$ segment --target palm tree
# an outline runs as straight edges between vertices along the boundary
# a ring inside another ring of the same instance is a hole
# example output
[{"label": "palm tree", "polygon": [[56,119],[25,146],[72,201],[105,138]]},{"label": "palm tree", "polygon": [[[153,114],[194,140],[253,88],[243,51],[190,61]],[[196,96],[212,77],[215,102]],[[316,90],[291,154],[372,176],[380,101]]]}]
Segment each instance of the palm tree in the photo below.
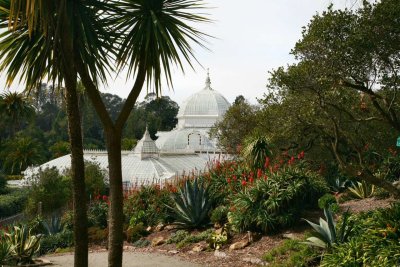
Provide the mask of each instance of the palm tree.
[{"label": "palm tree", "polygon": [[[55,1],[20,1],[0,0],[0,28],[5,29],[0,35],[0,56],[1,60],[0,71],[5,71],[8,85],[12,84],[19,73],[28,91],[37,88],[45,78],[59,85],[64,83],[66,87],[66,98],[71,150],[71,164],[73,187],[74,209],[75,266],[88,266],[87,224],[83,153],[79,109],[76,90],[77,74],[69,56],[67,48],[73,42],[67,42],[65,36],[70,37],[72,30],[68,21],[65,17],[71,15],[70,9],[65,0]],[[35,12],[39,9],[29,9],[37,4],[44,8],[35,16],[27,10]]]},{"label": "palm tree", "polygon": [[28,167],[33,165],[40,164],[44,159],[44,152],[39,142],[29,137],[16,137],[18,138],[9,139],[4,146],[4,148],[2,151],[1,156],[4,160],[3,167],[7,170],[12,174],[19,174],[23,171]]},{"label": "palm tree", "polygon": [[[108,153],[110,185],[110,197],[109,266],[122,266],[123,227],[123,205],[121,161],[121,136],[124,125],[147,79],[147,84],[154,83],[157,95],[161,89],[161,75],[165,75],[169,85],[172,84],[171,68],[173,64],[183,69],[183,60],[190,62],[194,58],[191,44],[195,43],[201,46],[206,36],[188,24],[199,22],[209,22],[206,18],[192,12],[204,8],[202,0],[124,0],[120,1],[80,0],[71,1],[65,0],[56,1],[44,0],[15,0],[9,18],[10,24],[15,32],[19,24],[26,25],[30,40],[37,38],[37,43],[51,44],[46,51],[51,50],[55,56],[48,60],[50,56],[44,56],[45,68],[38,66],[33,73],[41,73],[44,69],[48,75],[63,78],[68,92],[77,92],[69,88],[76,87],[76,71],[79,75],[88,95],[102,122],[105,132]],[[135,83],[119,115],[115,121],[110,117],[100,96],[97,85],[99,81],[104,82],[109,65],[109,56],[116,57],[119,68],[128,67],[129,75],[135,76]],[[28,75],[27,79],[37,81]],[[110,36],[114,39],[110,43]],[[33,48],[31,44],[26,44]]]},{"label": "palm tree", "polygon": [[6,92],[0,96],[0,112],[5,116],[3,117],[11,119],[12,129],[12,136],[14,136],[17,131],[21,128],[21,123],[23,119],[31,118],[34,113],[33,106],[29,102],[27,98],[21,93],[15,92]]},{"label": "palm tree", "polygon": [[102,121],[105,131],[108,154],[110,185],[110,198],[111,202],[109,214],[109,266],[122,266],[123,232],[123,196],[121,162],[121,145],[122,131],[147,78],[147,84],[154,83],[157,96],[161,91],[161,77],[163,73],[166,77],[168,84],[172,84],[171,68],[173,63],[183,70],[183,63],[181,57],[191,65],[191,59],[195,59],[190,41],[203,47],[204,39],[207,35],[190,26],[188,23],[199,22],[208,22],[209,20],[203,16],[191,13],[195,10],[204,8],[202,1],[190,0],[154,0],[150,1],[136,0],[113,1],[115,8],[109,21],[118,34],[116,42],[118,46],[117,63],[120,68],[128,66],[128,75],[135,75],[135,82],[125,103],[116,120],[112,121],[101,99],[99,92],[84,68],[84,61],[79,59],[79,55],[75,52],[76,66],[89,97]]}]

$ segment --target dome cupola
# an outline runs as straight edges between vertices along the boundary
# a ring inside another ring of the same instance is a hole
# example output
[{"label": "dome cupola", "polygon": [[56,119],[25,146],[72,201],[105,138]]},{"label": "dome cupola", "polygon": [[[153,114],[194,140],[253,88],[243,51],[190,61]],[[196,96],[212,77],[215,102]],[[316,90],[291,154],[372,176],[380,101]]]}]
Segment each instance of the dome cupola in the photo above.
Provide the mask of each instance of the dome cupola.
[{"label": "dome cupola", "polygon": [[205,88],[189,97],[182,105],[177,116],[179,121],[178,126],[179,129],[186,128],[209,128],[213,126],[217,120],[220,120],[228,109],[230,105],[226,98],[218,92],[211,88],[211,82],[210,77],[208,72],[205,84]]}]

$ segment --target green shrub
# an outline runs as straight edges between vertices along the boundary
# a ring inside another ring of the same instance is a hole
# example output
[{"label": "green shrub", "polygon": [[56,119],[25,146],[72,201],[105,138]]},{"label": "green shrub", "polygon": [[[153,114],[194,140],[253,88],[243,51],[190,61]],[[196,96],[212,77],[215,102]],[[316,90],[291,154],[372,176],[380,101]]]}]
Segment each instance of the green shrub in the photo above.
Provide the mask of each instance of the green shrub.
[{"label": "green shrub", "polygon": [[59,174],[58,170],[54,167],[55,168],[47,168],[43,170],[40,170],[38,174],[33,178],[31,186],[29,190],[28,201],[27,205],[26,210],[29,214],[37,214],[38,210],[38,203],[41,202],[42,204],[42,210],[43,214],[49,214],[64,207],[70,199],[71,195],[69,180],[65,177]]},{"label": "green shrub", "polygon": [[98,227],[89,227],[88,230],[88,239],[90,243],[99,244],[103,244],[107,241],[108,235],[108,230],[107,228],[105,229]]},{"label": "green shrub", "polygon": [[136,241],[132,244],[134,247],[141,248],[149,246],[152,243],[149,240],[145,239],[141,238],[143,239],[140,239]]},{"label": "green shrub", "polygon": [[320,209],[329,209],[333,211],[333,212],[337,212],[339,210],[339,206],[337,202],[337,199],[332,194],[328,193],[319,198],[318,201],[318,205]]},{"label": "green shrub", "polygon": [[173,213],[175,223],[183,227],[190,228],[196,228],[203,227],[209,223],[209,216],[208,214],[211,208],[212,202],[206,185],[198,179],[192,180],[194,181],[186,180],[183,186],[179,188],[179,190],[177,194],[172,195],[174,203],[170,208]]},{"label": "green shrub", "polygon": [[140,223],[144,223],[146,219],[145,217],[146,215],[145,211],[141,210],[139,210],[131,216],[129,223],[130,226],[136,225]]},{"label": "green shrub", "polygon": [[3,194],[7,193],[7,181],[5,176],[3,172],[0,169],[0,195]]},{"label": "green shrub", "polygon": [[40,247],[39,254],[42,255],[52,252],[57,251],[55,250],[73,246],[73,232],[68,230],[61,232],[52,235],[48,235],[42,238],[40,242]]},{"label": "green shrub", "polygon": [[144,223],[137,223],[139,224],[131,225],[129,226],[125,233],[126,233],[126,238],[128,242],[134,242],[145,236],[146,236],[150,233],[146,230],[146,227],[142,224]]},{"label": "green shrub", "polygon": [[27,201],[27,190],[21,189],[12,189],[9,193],[4,195],[0,195],[0,217],[5,217],[14,215],[22,211],[25,207],[25,205]]},{"label": "green shrub", "polygon": [[189,232],[188,232],[184,230],[178,230],[178,231],[172,234],[169,239],[167,239],[166,243],[169,244],[174,244],[178,243],[182,241],[190,235]]},{"label": "green shrub", "polygon": [[382,179],[392,182],[400,180],[400,154],[396,155],[391,155],[390,153],[390,155],[386,157],[377,172],[376,175]]},{"label": "green shrub", "polygon": [[176,243],[178,244],[176,245],[178,249],[184,247],[189,244],[197,243],[203,241],[209,240],[214,232],[211,228],[207,230],[197,234],[192,234],[187,236],[182,240]]},{"label": "green shrub", "polygon": [[221,226],[228,222],[227,216],[229,211],[228,207],[224,206],[219,206],[212,211],[210,219],[213,224],[218,224]]},{"label": "green shrub", "polygon": [[317,266],[320,259],[318,251],[313,248],[306,245],[296,240],[284,240],[279,246],[275,247],[263,255],[263,259],[269,263],[268,266],[276,267],[280,266],[281,267],[285,266],[286,267],[309,266]]},{"label": "green shrub", "polygon": [[209,238],[207,240],[209,247],[215,250],[219,250],[224,245],[228,243],[228,233],[225,228],[220,232],[213,232]]},{"label": "green shrub", "polygon": [[166,205],[172,205],[172,201],[170,196],[171,192],[166,188],[161,188],[156,185],[150,186],[143,186],[139,190],[132,192],[126,198],[124,202],[124,212],[126,220],[126,223],[129,223],[133,216],[137,223],[141,222],[147,226],[154,226],[160,223],[166,224],[171,222],[172,218],[168,209]]},{"label": "green shrub", "polygon": [[231,210],[228,214],[228,219],[234,229],[241,232],[246,231],[265,232],[275,232],[292,225],[300,219],[303,211],[308,208],[315,208],[317,205],[317,199],[327,192],[328,188],[322,178],[312,172],[296,168],[288,168],[272,174],[267,180],[263,179],[259,179],[251,186],[234,196],[232,203]]},{"label": "green shrub", "polygon": [[85,183],[87,195],[88,197],[92,197],[99,194],[105,194],[106,192],[106,172],[100,167],[99,163],[95,162],[85,161]]},{"label": "green shrub", "polygon": [[103,228],[101,229],[107,228],[108,222],[108,202],[107,204],[108,199],[107,196],[103,196],[101,199],[97,199],[90,204],[88,210],[88,223],[89,227],[98,227]]}]

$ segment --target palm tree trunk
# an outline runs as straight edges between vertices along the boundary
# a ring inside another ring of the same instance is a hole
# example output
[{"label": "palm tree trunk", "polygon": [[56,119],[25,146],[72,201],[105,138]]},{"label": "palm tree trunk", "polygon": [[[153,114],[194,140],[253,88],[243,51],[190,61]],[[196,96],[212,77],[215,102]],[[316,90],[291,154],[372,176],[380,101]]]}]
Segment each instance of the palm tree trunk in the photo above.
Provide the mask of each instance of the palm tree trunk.
[{"label": "palm tree trunk", "polygon": [[88,266],[88,245],[87,222],[87,209],[86,205],[87,201],[86,196],[84,169],[84,164],[82,138],[81,127],[81,119],[76,88],[77,76],[71,71],[65,80],[66,88],[66,95],[69,135],[71,150],[71,167],[73,187],[73,198],[74,220],[74,242],[75,246],[74,257],[74,267],[84,267]]},{"label": "palm tree trunk", "polygon": [[114,129],[113,130],[107,129],[106,135],[106,139],[108,154],[110,184],[110,196],[111,202],[110,202],[108,226],[109,230],[108,247],[109,247],[108,262],[109,267],[122,267],[123,243],[123,225],[124,221],[123,208],[123,191],[122,176],[121,153],[121,133]]},{"label": "palm tree trunk", "polygon": [[90,99],[103,125],[106,137],[106,142],[108,155],[110,190],[110,199],[109,220],[108,224],[109,234],[108,245],[109,243],[108,267],[122,267],[123,241],[123,223],[124,219],[123,208],[122,167],[121,160],[121,136],[123,128],[129,116],[140,93],[144,83],[146,75],[146,70],[144,64],[139,67],[138,73],[133,87],[125,102],[125,103],[115,123],[112,120],[102,100],[98,89],[91,79],[78,53],[74,53],[75,65],[81,78]]}]

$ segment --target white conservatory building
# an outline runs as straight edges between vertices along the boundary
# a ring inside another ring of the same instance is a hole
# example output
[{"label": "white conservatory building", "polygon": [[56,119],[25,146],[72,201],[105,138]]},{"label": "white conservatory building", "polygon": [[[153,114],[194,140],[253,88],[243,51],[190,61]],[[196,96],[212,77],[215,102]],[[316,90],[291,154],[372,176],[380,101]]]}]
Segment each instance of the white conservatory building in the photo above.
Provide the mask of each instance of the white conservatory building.
[{"label": "white conservatory building", "polygon": [[[208,74],[204,89],[190,96],[181,106],[178,115],[178,124],[174,130],[167,132],[158,132],[156,141],[152,140],[147,129],[143,137],[132,151],[122,151],[122,178],[125,185],[128,186],[162,182],[193,171],[197,172],[206,170],[209,162],[216,158],[220,158],[222,153],[217,147],[216,140],[210,139],[208,133],[212,126],[219,120],[221,120],[230,105],[226,98],[216,91],[211,88],[211,82]],[[61,172],[70,167],[71,161],[70,155],[66,155],[50,161],[38,167],[30,168],[25,171],[25,177],[29,178],[40,169],[55,167]],[[95,150],[84,150],[84,157],[85,160],[98,162],[101,168],[108,170],[108,164],[107,151]]]}]

